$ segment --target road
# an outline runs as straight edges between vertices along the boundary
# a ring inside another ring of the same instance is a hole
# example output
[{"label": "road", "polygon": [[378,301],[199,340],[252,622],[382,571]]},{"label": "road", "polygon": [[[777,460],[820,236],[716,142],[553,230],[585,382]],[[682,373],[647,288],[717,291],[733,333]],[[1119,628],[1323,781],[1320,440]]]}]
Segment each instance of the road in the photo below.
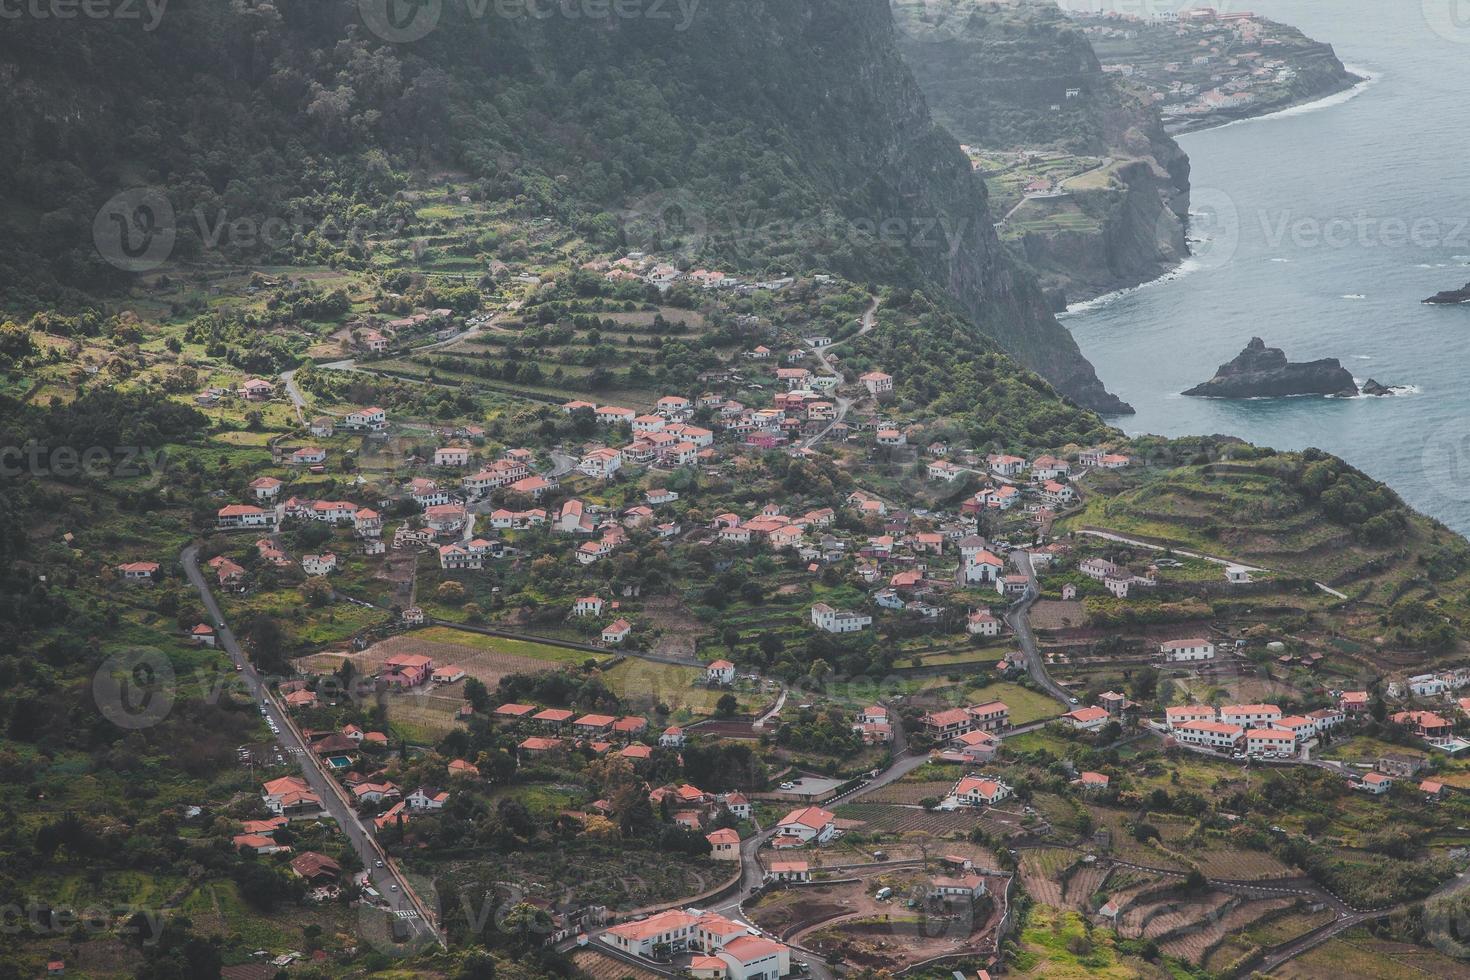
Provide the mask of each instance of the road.
[{"label": "road", "polygon": [[[876,324],[876,313],[881,302],[875,296],[862,317],[860,329],[855,335],[822,348],[811,348],[813,352],[825,370],[839,379],[839,387],[847,384],[846,376],[832,364],[829,355],[833,349],[870,332]],[[834,418],[828,425],[799,444],[799,448],[812,448],[828,435],[835,425],[845,420],[855,400],[838,395],[835,399],[836,409]]]},{"label": "road", "polygon": [[1046,671],[1045,664],[1029,622],[1029,610],[1038,597],[1037,578],[1028,553],[1022,549],[1012,550],[1009,557],[1027,577],[1029,582],[1025,595],[1005,612],[1004,617],[1016,637],[1025,658],[1027,672],[1034,682],[1065,706],[1063,711],[1071,709],[1074,696],[1054,681]]},{"label": "road", "polygon": [[[1270,569],[1248,565],[1237,561],[1178,548],[1168,547],[1119,534],[1095,529],[1077,528],[1076,533],[1159,552],[1170,551],[1176,554],[1227,566],[1239,567],[1248,572],[1270,572]],[[1312,583],[1322,591],[1339,599],[1348,600],[1349,596],[1321,582]]]},{"label": "road", "polygon": [[198,564],[198,545],[190,545],[181,553],[180,560],[187,578],[198,592],[209,616],[215,625],[220,645],[238,666],[243,667],[238,673],[251,697],[265,709],[265,716],[274,722],[280,733],[278,739],[299,762],[303,776],[322,802],[326,813],[334,819],[358,855],[373,886],[418,940],[431,940],[445,946],[444,940],[432,923],[429,911],[397,867],[361,822],[339,783],[327,773],[275,695],[248,659],[225,620]]},{"label": "road", "polygon": [[292,403],[300,424],[304,426],[307,422],[305,413],[306,403],[304,398],[295,382],[296,368],[281,372],[280,377],[284,384],[287,393]]}]

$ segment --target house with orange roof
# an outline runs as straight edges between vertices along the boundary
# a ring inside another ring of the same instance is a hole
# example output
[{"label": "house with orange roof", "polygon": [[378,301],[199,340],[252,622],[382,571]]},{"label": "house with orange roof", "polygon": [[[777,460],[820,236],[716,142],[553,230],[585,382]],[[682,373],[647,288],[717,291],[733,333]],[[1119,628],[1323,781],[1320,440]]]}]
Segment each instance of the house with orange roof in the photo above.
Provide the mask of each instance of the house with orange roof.
[{"label": "house with orange roof", "polygon": [[619,618],[605,628],[602,632],[602,639],[604,643],[611,645],[621,644],[632,633],[632,625],[625,619]]},{"label": "house with orange roof", "polygon": [[967,776],[957,782],[950,795],[959,803],[972,806],[992,805],[1011,796],[1011,789],[999,780],[985,777]]},{"label": "house with orange roof", "polygon": [[781,834],[796,838],[803,843],[823,844],[830,840],[836,831],[835,818],[832,813],[816,806],[809,806],[791,811],[777,825]]},{"label": "house with orange roof", "polygon": [[116,567],[125,582],[141,582],[153,584],[161,566],[155,562],[139,561],[122,564]]},{"label": "house with orange roof", "polygon": [[545,728],[558,730],[564,725],[570,722],[577,714],[573,711],[568,709],[552,708],[547,708],[533,714],[530,719]]},{"label": "house with orange roof", "polygon": [[531,736],[519,743],[517,747],[520,754],[525,755],[531,755],[555,751],[561,748],[563,744],[562,740],[558,738],[538,736]]},{"label": "house with orange roof", "polygon": [[379,678],[394,686],[401,687],[416,687],[427,683],[432,677],[433,661],[429,656],[410,654],[397,654],[385,660],[379,671]]},{"label": "house with orange roof", "polygon": [[740,861],[740,836],[734,829],[723,828],[707,834],[706,838],[711,844],[711,856],[714,860],[725,861]]},{"label": "house with orange roof", "polygon": [[723,659],[718,659],[707,665],[706,676],[706,681],[711,683],[728,684],[732,683],[735,679],[736,668],[733,662]]},{"label": "house with orange roof", "polygon": [[1086,731],[1095,731],[1101,728],[1110,718],[1109,713],[1104,708],[1093,706],[1076,708],[1066,713],[1062,717],[1068,720],[1074,728]]}]

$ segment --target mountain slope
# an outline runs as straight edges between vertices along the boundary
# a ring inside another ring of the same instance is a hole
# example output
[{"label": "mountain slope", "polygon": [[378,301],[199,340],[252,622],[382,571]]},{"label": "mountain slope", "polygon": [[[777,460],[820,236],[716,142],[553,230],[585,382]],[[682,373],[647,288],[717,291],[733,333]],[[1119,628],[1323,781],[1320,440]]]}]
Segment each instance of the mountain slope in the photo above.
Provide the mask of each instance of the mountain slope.
[{"label": "mountain slope", "polygon": [[1164,130],[1158,111],[1143,93],[1104,72],[1088,40],[1052,2],[1028,2],[1001,7],[972,0],[894,0],[894,15],[900,31],[900,48],[932,106],[936,118],[965,143],[988,150],[1052,150],[1104,160],[1088,178],[1065,185],[1066,195],[1022,203],[1005,237],[1038,276],[1057,307],[1157,277],[1185,258],[1190,171],[1188,157]]},{"label": "mountain slope", "polygon": [[286,258],[312,245],[309,234],[270,244],[227,242],[212,250],[206,216],[331,216],[389,230],[400,216],[392,198],[412,172],[451,167],[480,179],[483,195],[518,200],[527,217],[550,217],[598,248],[640,243],[694,262],[721,262],[746,270],[828,269],[859,280],[940,287],[977,325],[1080,404],[1110,412],[1126,408],[1105,390],[1067,332],[1049,315],[1040,288],[1010,261],[996,239],[984,192],[949,135],[936,126],[894,43],[890,14],[883,0],[775,4],[746,0],[700,5],[689,23],[650,16],[600,21],[505,19],[486,7],[446,2],[435,30],[411,44],[386,44],[356,19],[357,3],[284,0],[274,6],[171,9],[153,32],[114,23],[26,22],[0,40],[0,68],[13,82],[0,99],[0,124],[15,136],[1,158],[14,177],[5,190],[8,244],[0,263],[13,305],[25,307],[127,282],[89,247],[97,209],[120,187],[143,184],[164,188],[180,220],[174,258]]}]

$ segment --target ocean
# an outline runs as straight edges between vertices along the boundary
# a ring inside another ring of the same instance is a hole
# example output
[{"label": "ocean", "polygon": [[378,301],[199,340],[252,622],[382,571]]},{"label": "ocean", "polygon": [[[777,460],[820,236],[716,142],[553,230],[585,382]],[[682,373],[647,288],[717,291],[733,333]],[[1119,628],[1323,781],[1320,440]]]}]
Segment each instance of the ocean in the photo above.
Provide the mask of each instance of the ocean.
[{"label": "ocean", "polygon": [[[1195,256],[1168,278],[1076,307],[1063,318],[1108,388],[1136,407],[1137,415],[1109,420],[1131,434],[1229,434],[1281,450],[1315,447],[1330,451],[1393,487],[1412,506],[1470,535],[1470,306],[1425,307],[1422,298],[1470,282],[1470,137],[1463,124],[1470,98],[1470,32],[1470,6],[1447,0],[1252,0],[1248,8],[1332,44],[1345,64],[1370,82],[1317,104],[1184,136],[1179,140],[1192,159]],[[1178,393],[1209,378],[1257,335],[1295,361],[1337,356],[1360,382],[1370,379],[1405,388],[1395,396],[1230,401],[1181,397]]]}]

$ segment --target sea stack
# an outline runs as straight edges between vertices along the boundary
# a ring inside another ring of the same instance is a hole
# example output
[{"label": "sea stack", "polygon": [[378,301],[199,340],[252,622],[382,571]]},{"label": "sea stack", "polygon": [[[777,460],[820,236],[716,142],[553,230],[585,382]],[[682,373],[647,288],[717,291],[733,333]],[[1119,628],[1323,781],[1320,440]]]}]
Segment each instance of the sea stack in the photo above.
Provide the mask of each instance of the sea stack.
[{"label": "sea stack", "polygon": [[1280,348],[1267,348],[1262,338],[1253,338],[1234,360],[1220,366],[1213,378],[1184,392],[1188,396],[1227,398],[1282,397],[1298,395],[1358,395],[1358,389],[1350,372],[1334,357],[1307,362],[1291,363]]},{"label": "sea stack", "polygon": [[1454,305],[1470,303],[1470,283],[1459,289],[1443,291],[1422,301],[1424,304],[1437,305]]}]

